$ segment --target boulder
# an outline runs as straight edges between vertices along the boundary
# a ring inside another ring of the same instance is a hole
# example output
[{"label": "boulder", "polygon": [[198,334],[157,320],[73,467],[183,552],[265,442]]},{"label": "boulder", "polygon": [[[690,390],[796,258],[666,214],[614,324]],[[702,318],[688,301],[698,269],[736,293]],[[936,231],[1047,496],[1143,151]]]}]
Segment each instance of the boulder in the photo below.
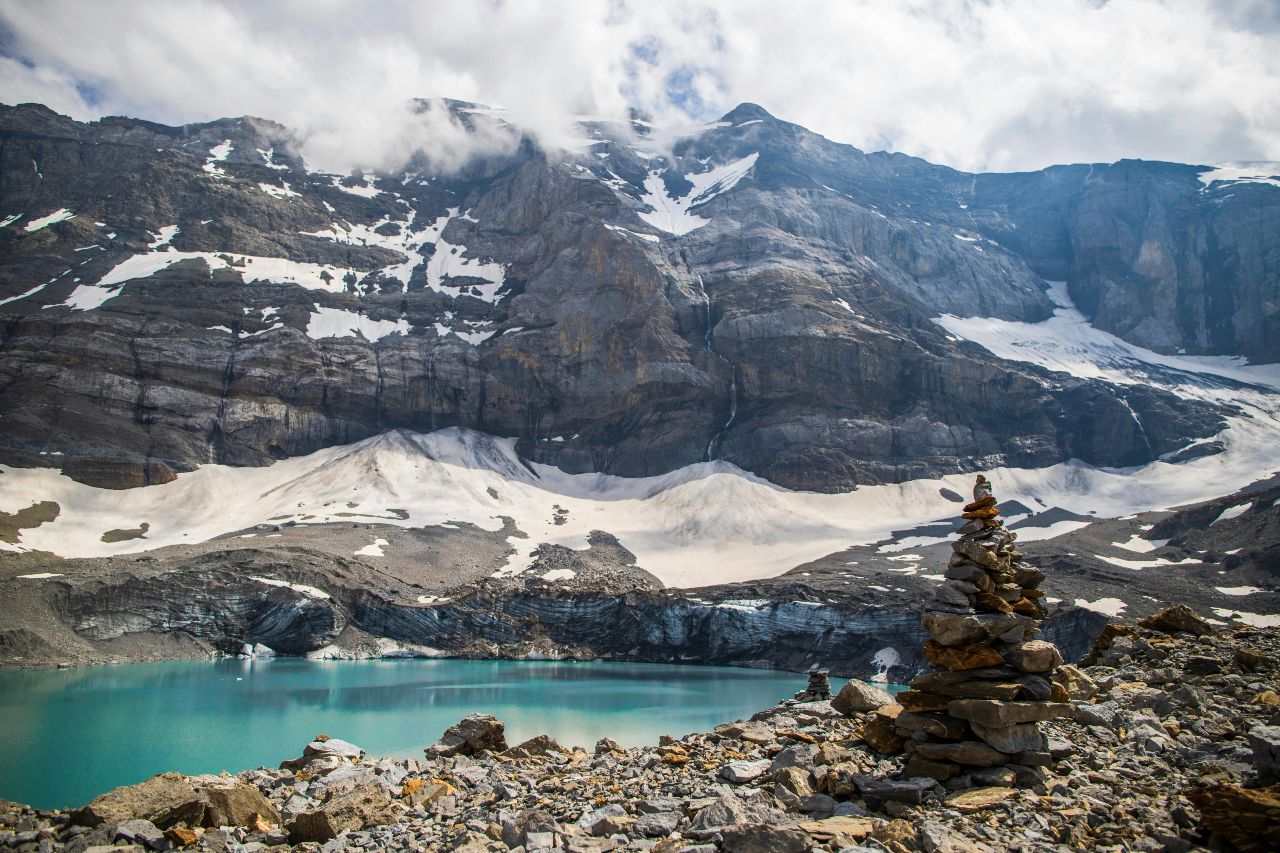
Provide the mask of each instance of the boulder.
[{"label": "boulder", "polygon": [[134,785],[120,787],[101,795],[85,806],[72,812],[70,818],[72,823],[89,826],[139,819],[149,821],[162,830],[182,822],[196,827],[204,822],[207,800],[184,775],[176,773],[162,773]]},{"label": "boulder", "polygon": [[519,758],[542,757],[551,752],[566,753],[570,751],[550,736],[545,734],[536,736],[506,750],[503,755],[510,758]]},{"label": "boulder", "polygon": [[502,752],[507,749],[504,724],[495,717],[488,714],[472,714],[464,718],[458,723],[446,730],[437,743],[426,749],[427,757],[445,757],[459,755],[474,755],[484,752]]},{"label": "boulder", "polygon": [[840,692],[831,700],[832,707],[847,716],[872,711],[883,706],[893,704],[893,698],[883,690],[857,680],[851,680],[841,688]]},{"label": "boulder", "polygon": [[220,826],[253,827],[261,819],[276,825],[280,824],[282,819],[279,812],[257,787],[232,778],[213,776],[198,776],[191,781],[207,800],[205,825],[215,827]]},{"label": "boulder", "polygon": [[326,842],[345,831],[358,831],[368,826],[388,823],[396,820],[396,813],[389,795],[382,783],[372,782],[333,798],[318,809],[300,814],[288,827],[290,843],[296,844],[307,842]]},{"label": "boulder", "polygon": [[1280,726],[1256,726],[1247,733],[1248,742],[1253,752],[1253,762],[1260,781],[1264,784],[1280,783]]},{"label": "boulder", "polygon": [[679,824],[681,816],[674,812],[656,812],[642,815],[636,819],[631,828],[638,834],[651,838],[668,836],[675,831]]},{"label": "boulder", "polygon": [[1214,630],[1212,626],[1194,610],[1185,604],[1176,604],[1138,622],[1140,627],[1161,631],[1170,634],[1182,632],[1200,636],[1212,634]]},{"label": "boulder", "polygon": [[365,754],[365,750],[351,743],[335,738],[325,738],[324,740],[318,739],[304,747],[303,757],[311,758],[332,755],[355,761],[361,760]]},{"label": "boulder", "polygon": [[1274,840],[1280,837],[1280,784],[1258,789],[1248,789],[1228,784],[1218,784],[1212,786],[1188,790],[1185,795],[1200,812],[1203,824],[1243,853],[1261,853],[1274,850]]},{"label": "boulder", "polygon": [[786,819],[784,814],[758,800],[746,800],[731,793],[724,793],[701,809],[695,814],[685,835],[692,838],[710,838],[732,827],[766,823],[785,823]]},{"label": "boulder", "polygon": [[120,822],[116,825],[114,839],[140,843],[149,850],[160,850],[167,849],[168,845],[165,833],[150,821],[142,819],[132,819]]},{"label": "boulder", "polygon": [[1043,640],[1029,640],[1020,643],[1002,647],[999,652],[1007,663],[1025,672],[1034,673],[1049,672],[1064,662],[1061,654],[1054,644]]}]

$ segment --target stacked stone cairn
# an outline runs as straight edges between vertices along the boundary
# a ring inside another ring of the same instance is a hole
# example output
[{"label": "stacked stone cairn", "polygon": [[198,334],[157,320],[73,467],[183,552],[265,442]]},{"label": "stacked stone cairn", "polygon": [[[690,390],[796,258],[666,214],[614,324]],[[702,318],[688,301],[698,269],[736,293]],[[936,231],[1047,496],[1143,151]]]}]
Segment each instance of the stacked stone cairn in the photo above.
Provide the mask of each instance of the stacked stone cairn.
[{"label": "stacked stone cairn", "polygon": [[1065,690],[1052,681],[1053,672],[1064,661],[1054,644],[1036,639],[1044,612],[1040,603],[1044,573],[1021,562],[1022,554],[1015,549],[1016,534],[1004,527],[989,481],[979,474],[973,493],[974,501],[966,505],[945,578],[922,618],[929,636],[923,653],[933,668],[913,679],[909,689],[896,697],[903,709],[894,722],[895,731],[905,739],[906,777],[929,777],[955,789],[978,785],[1034,785],[1053,758],[1038,722],[1071,713]]},{"label": "stacked stone cairn", "polygon": [[791,701],[799,703],[830,700],[832,697],[829,679],[829,673],[825,670],[815,669],[808,672],[808,683],[805,689],[796,693]]}]

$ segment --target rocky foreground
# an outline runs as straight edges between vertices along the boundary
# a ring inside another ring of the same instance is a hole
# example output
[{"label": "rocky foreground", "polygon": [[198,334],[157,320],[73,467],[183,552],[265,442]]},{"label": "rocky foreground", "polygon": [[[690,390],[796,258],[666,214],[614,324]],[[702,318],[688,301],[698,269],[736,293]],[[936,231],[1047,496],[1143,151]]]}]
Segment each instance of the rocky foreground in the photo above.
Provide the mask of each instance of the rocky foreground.
[{"label": "rocky foreground", "polygon": [[992,767],[937,781],[927,777],[901,778],[921,738],[903,738],[894,720],[906,711],[878,691],[853,681],[831,701],[781,703],[751,718],[651,747],[626,750],[606,738],[590,752],[542,736],[508,749],[499,720],[476,714],[453,727],[419,760],[370,760],[358,747],[322,735],[282,767],[217,776],[166,774],[105,794],[75,811],[46,811],[0,803],[0,846],[26,851],[163,850],[320,850],[611,851],[802,851],[807,850],[950,851],[1078,849],[1164,851],[1276,849],[1280,826],[1280,632],[1247,628],[1219,632],[1181,607],[1137,625],[1109,625],[1081,667],[1061,666],[1054,681],[1070,694],[1072,714],[1046,723],[1052,761],[1046,766]]}]

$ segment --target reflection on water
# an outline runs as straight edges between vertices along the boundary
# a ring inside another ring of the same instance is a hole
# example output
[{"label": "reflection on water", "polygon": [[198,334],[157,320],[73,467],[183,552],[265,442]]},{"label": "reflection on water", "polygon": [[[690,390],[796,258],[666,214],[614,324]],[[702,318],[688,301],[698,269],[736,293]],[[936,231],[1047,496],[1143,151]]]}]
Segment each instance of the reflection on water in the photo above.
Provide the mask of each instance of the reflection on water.
[{"label": "reflection on water", "polygon": [[357,743],[374,755],[419,755],[445,728],[470,712],[493,713],[506,723],[510,743],[546,732],[565,743],[589,746],[606,735],[630,746],[655,743],[660,734],[680,735],[744,716],[804,688],[804,675],[730,668],[638,664],[437,660],[313,661],[286,658],[260,661],[179,662],[47,671],[0,672],[0,797],[43,807],[77,806],[107,789],[171,769],[192,773],[275,765],[298,754],[313,735],[323,732]]}]

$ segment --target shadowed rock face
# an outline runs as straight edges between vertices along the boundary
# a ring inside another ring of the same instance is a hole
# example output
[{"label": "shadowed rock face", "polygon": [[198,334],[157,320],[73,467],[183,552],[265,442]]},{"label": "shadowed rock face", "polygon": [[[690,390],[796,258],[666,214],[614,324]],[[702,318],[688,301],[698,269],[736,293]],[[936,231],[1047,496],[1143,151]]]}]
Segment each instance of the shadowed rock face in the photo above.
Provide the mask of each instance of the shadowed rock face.
[{"label": "shadowed rock face", "polygon": [[[201,463],[256,465],[397,428],[428,430],[460,425],[518,439],[522,456],[571,470],[647,475],[718,457],[790,487],[826,490],[999,465],[1042,466],[1073,457],[1109,467],[1143,463],[1218,430],[1218,411],[1151,389],[1120,389],[997,359],[929,322],[939,313],[1036,321],[1052,312],[1040,278],[1062,279],[1097,325],[1157,350],[1280,358],[1276,320],[1277,190],[1260,184],[1203,191],[1194,167],[1143,163],[1063,167],[1022,175],[968,175],[900,155],[864,154],[743,105],[716,127],[678,144],[656,181],[673,198],[697,191],[686,177],[755,157],[737,184],[690,210],[708,223],[677,237],[642,220],[644,185],[659,164],[621,143],[623,128],[585,125],[601,142],[585,155],[547,155],[525,142],[451,177],[410,172],[365,182],[306,172],[285,127],[250,118],[171,128],[125,118],[83,125],[31,105],[0,109],[0,218],[22,214],[0,232],[0,463],[59,466],[77,480],[115,488],[162,482]],[[85,311],[63,303],[133,256],[169,249],[208,253],[128,281]],[[280,258],[339,270],[317,288],[267,281],[236,256]],[[322,337],[312,325],[325,308],[399,325],[397,332]],[[440,234],[403,253],[385,243],[436,223]],[[310,235],[343,223],[371,228],[342,242]],[[34,220],[64,208],[75,216],[27,232]],[[485,278],[481,262],[502,267],[501,288]],[[150,248],[172,224],[180,228],[162,248]],[[482,121],[454,103],[459,122]]]}]

